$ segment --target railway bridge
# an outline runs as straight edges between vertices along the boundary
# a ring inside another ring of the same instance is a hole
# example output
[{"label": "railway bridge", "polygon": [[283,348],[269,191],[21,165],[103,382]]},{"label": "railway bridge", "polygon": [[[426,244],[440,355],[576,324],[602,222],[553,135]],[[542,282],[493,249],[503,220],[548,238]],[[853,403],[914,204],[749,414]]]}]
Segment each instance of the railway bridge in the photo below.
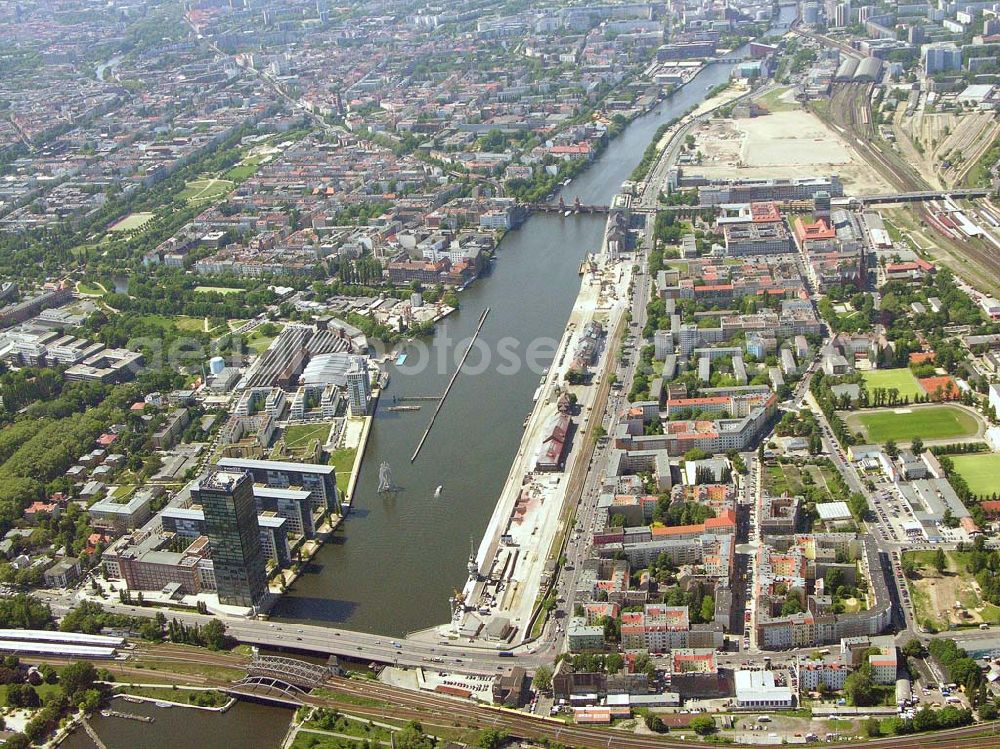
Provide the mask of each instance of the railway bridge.
[{"label": "railway bridge", "polygon": [[336,672],[329,665],[317,664],[291,658],[269,655],[255,655],[248,667],[247,676],[237,682],[230,691],[242,695],[270,699],[297,704],[303,704],[303,698],[313,689],[322,685]]}]

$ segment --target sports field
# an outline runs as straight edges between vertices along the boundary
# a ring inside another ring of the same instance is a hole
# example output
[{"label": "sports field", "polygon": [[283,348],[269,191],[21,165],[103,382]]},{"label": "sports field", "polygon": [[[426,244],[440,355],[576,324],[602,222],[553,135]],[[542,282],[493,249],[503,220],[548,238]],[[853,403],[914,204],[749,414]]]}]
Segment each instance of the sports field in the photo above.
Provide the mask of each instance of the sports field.
[{"label": "sports field", "polygon": [[942,439],[975,436],[979,426],[976,418],[966,411],[954,406],[941,405],[915,408],[882,409],[847,413],[845,417],[849,429],[862,432],[867,442],[882,443],[889,440],[908,442],[918,436],[924,440]]},{"label": "sports field", "polygon": [[196,286],[193,290],[197,293],[208,293],[213,292],[223,294],[230,294],[242,292],[243,289],[238,288],[211,286]]},{"label": "sports field", "polygon": [[982,453],[978,454],[958,455],[949,456],[953,463],[955,469],[965,480],[973,493],[979,495],[990,495],[1000,489],[1000,454],[992,453]]},{"label": "sports field", "polygon": [[109,231],[114,232],[127,232],[140,228],[153,219],[155,214],[150,212],[136,212],[128,215],[110,227]]},{"label": "sports field", "polygon": [[179,197],[191,203],[212,200],[223,196],[233,188],[234,184],[231,180],[212,178],[200,178],[187,182]]},{"label": "sports field", "polygon": [[901,396],[908,396],[912,399],[917,396],[926,393],[908,368],[898,368],[896,369],[884,369],[867,371],[862,373],[869,395],[876,388],[890,389],[895,387]]}]

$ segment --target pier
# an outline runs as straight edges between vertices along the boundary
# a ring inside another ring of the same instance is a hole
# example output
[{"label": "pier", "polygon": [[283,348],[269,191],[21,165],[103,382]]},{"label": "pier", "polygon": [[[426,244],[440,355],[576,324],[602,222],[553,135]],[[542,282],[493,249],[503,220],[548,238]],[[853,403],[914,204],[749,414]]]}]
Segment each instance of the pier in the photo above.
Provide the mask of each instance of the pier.
[{"label": "pier", "polygon": [[464,354],[441,396],[433,413],[427,427],[417,445],[415,450],[410,459],[411,464],[415,461],[432,429],[436,419],[447,397],[463,368],[465,363],[475,344],[490,311],[489,306],[483,310],[474,333]]},{"label": "pier", "polygon": [[154,722],[154,718],[151,716],[122,712],[114,710],[105,710],[101,714],[108,717],[114,717],[148,723]]},{"label": "pier", "polygon": [[108,749],[105,743],[100,738],[96,732],[89,723],[86,717],[82,717],[81,722],[84,729],[87,734],[98,748],[99,749]]}]

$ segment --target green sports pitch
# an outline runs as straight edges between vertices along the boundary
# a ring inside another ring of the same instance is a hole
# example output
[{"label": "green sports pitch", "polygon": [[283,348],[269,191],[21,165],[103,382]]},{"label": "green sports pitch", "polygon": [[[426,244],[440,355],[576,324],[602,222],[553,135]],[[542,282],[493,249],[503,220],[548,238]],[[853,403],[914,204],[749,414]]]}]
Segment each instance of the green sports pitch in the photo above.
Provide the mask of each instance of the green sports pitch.
[{"label": "green sports pitch", "polygon": [[972,493],[980,496],[989,495],[1000,490],[1000,454],[992,453],[977,453],[979,454],[955,455],[949,456],[956,472],[964,478]]},{"label": "green sports pitch", "polygon": [[979,424],[975,416],[960,408],[947,404],[915,408],[882,409],[854,412],[845,415],[848,428],[854,431],[862,431],[867,442],[882,443],[890,440],[907,443],[916,437],[926,440],[968,437],[977,434]]},{"label": "green sports pitch", "polygon": [[912,399],[917,396],[926,394],[915,377],[908,368],[899,368],[895,369],[884,369],[868,371],[861,373],[870,395],[876,388],[890,389],[894,387],[898,390],[900,397],[908,396]]}]

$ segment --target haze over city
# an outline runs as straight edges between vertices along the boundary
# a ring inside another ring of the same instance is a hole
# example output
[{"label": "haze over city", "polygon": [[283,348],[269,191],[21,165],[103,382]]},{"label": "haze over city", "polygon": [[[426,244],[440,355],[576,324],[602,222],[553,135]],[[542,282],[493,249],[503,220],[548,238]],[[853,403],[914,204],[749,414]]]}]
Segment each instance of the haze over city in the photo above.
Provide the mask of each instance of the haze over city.
[{"label": "haze over city", "polygon": [[887,747],[1000,747],[1000,480],[1000,4],[813,0],[334,2],[325,0],[0,0],[0,743],[7,746],[329,749],[503,747],[666,749],[703,744],[880,744]]}]

